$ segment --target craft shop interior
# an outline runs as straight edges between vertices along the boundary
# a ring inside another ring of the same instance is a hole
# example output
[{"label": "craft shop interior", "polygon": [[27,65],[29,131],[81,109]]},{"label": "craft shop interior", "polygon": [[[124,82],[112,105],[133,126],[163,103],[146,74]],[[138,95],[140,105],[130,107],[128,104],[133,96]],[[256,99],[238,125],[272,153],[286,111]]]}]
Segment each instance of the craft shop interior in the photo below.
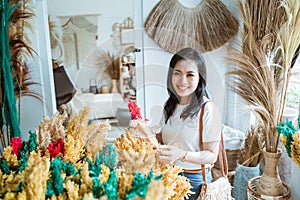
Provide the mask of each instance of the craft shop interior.
[{"label": "craft shop interior", "polygon": [[[131,199],[167,200],[180,199],[189,199],[192,187],[188,179],[182,175],[183,169],[172,164],[164,165],[158,161],[157,154],[160,144],[156,137],[156,125],[161,123],[165,104],[169,97],[167,84],[170,59],[180,50],[188,47],[200,52],[206,63],[206,90],[210,98],[219,110],[221,115],[223,142],[227,163],[217,161],[210,167],[213,183],[223,176],[230,182],[230,194],[227,199],[283,199],[300,200],[300,191],[296,189],[300,182],[300,57],[300,0],[294,0],[132,0],[0,0],[1,19],[0,34],[0,81],[1,129],[0,136],[0,199],[100,199],[104,200]],[[208,199],[208,188],[198,199]],[[221,165],[225,165],[228,173],[223,174]],[[268,180],[277,184],[270,187]],[[186,154],[179,160],[185,162]],[[269,159],[277,156],[275,161]],[[215,197],[211,199],[225,199]]]}]

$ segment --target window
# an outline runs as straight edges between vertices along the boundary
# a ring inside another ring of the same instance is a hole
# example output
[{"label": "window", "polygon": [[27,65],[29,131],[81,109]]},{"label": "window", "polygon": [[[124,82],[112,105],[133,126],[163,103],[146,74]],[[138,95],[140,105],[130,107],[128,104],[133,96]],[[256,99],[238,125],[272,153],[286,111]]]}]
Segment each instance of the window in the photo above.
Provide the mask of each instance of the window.
[{"label": "window", "polygon": [[299,56],[292,70],[291,71],[292,73],[290,78],[287,94],[286,108],[287,107],[293,108],[297,110],[299,109],[300,91],[300,59]]}]

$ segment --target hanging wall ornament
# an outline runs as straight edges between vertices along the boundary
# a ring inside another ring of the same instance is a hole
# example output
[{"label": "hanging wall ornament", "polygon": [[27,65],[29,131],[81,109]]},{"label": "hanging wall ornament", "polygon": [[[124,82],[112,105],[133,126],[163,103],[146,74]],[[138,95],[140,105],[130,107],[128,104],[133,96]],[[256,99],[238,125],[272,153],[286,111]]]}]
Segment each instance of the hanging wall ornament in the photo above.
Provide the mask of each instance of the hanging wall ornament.
[{"label": "hanging wall ornament", "polygon": [[160,47],[172,53],[175,53],[179,50],[185,47],[191,47],[203,52],[211,51],[220,47],[230,40],[238,32],[239,26],[238,22],[223,3],[219,0],[204,0],[197,6],[193,8],[188,8],[184,6],[177,0],[161,0],[153,9],[149,15],[144,25],[147,33]]}]

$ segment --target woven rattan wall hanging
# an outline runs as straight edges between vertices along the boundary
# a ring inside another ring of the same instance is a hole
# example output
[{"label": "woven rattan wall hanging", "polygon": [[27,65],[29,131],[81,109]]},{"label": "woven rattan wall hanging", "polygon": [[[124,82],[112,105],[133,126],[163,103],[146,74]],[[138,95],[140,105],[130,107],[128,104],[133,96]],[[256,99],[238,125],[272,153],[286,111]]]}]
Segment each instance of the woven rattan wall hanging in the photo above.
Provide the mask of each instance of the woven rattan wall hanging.
[{"label": "woven rattan wall hanging", "polygon": [[169,52],[174,53],[185,47],[192,47],[197,49],[202,52],[210,51],[219,48],[231,39],[238,32],[239,26],[238,22],[223,3],[219,0],[204,0],[197,6],[193,8],[188,8],[184,6],[177,0],[161,0],[153,9],[149,15],[144,25],[147,33],[160,47]]}]

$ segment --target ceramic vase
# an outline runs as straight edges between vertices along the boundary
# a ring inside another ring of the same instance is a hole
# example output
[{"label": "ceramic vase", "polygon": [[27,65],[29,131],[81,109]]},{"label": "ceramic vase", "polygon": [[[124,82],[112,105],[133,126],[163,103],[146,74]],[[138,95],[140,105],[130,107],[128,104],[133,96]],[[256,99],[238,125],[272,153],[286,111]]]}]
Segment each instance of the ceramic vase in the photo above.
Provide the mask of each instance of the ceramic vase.
[{"label": "ceramic vase", "polygon": [[233,196],[235,200],[243,200],[247,199],[247,182],[252,178],[260,175],[259,165],[253,167],[249,167],[241,165],[238,162],[237,164],[236,171],[235,173],[232,192],[232,198]]},{"label": "ceramic vase", "polygon": [[118,121],[118,126],[123,127],[127,127],[128,129],[131,117],[129,110],[129,109],[126,102],[124,103],[123,103],[117,106],[116,113],[116,117]]},{"label": "ceramic vase", "polygon": [[112,79],[112,82],[111,91],[109,92],[114,93],[118,93],[117,82],[117,80],[116,79]]}]

